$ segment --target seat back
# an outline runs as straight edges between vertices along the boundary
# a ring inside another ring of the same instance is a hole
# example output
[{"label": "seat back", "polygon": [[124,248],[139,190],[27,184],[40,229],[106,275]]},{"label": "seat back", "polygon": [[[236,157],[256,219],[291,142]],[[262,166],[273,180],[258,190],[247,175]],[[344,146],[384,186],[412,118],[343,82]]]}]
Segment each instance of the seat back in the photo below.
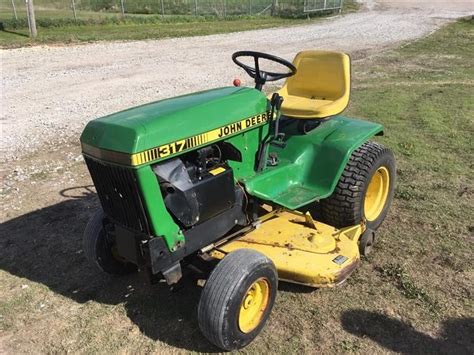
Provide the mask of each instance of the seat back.
[{"label": "seat back", "polygon": [[340,52],[335,52],[315,50],[299,52],[293,62],[297,69],[297,73],[288,79],[281,91],[284,94],[303,97],[310,99],[318,99],[335,101],[349,96],[350,90],[350,59],[347,54]]}]

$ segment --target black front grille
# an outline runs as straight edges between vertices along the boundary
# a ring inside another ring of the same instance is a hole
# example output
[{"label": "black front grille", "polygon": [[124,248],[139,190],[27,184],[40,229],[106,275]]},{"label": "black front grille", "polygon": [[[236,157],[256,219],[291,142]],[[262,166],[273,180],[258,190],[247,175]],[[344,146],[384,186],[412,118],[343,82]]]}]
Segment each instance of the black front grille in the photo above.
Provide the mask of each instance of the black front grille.
[{"label": "black front grille", "polygon": [[85,160],[99,197],[104,211],[106,215],[118,223],[129,228],[149,235],[150,233],[146,215],[143,205],[134,170],[105,164],[99,162],[85,156]]}]

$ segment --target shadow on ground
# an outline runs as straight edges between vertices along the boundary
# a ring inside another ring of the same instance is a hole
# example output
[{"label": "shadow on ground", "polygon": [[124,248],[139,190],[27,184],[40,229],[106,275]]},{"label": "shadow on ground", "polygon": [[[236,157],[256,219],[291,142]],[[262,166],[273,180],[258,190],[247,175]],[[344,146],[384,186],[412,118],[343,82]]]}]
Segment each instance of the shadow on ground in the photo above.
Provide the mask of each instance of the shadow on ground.
[{"label": "shadow on ground", "polygon": [[102,274],[88,264],[82,252],[81,240],[83,231],[90,216],[99,206],[97,196],[87,187],[64,191],[68,199],[59,203],[24,215],[3,223],[0,228],[0,268],[16,276],[46,285],[49,289],[82,304],[91,300],[96,302],[115,305],[123,302],[129,317],[140,329],[142,333],[152,339],[161,341],[178,348],[203,352],[214,352],[219,351],[200,334],[197,321],[197,306],[200,290],[193,285],[188,285],[173,292],[164,283],[150,286],[140,274],[123,277],[113,277]]},{"label": "shadow on ground", "polygon": [[4,26],[3,22],[0,21],[0,31],[7,33],[8,33],[16,35],[23,37],[29,37],[29,35],[27,34],[22,33],[15,31],[7,30]]},{"label": "shadow on ground", "polygon": [[[159,284],[151,286],[141,274],[137,274],[121,277],[115,277],[101,273],[88,264],[82,252],[82,234],[89,218],[100,206],[96,195],[91,186],[84,186],[61,191],[64,201],[10,220],[0,225],[0,268],[16,276],[46,285],[50,289],[79,303],[90,301],[114,305],[123,303],[128,316],[139,328],[142,333],[153,340],[158,340],[178,348],[201,352],[215,352],[220,351],[202,336],[197,323],[197,306],[201,290],[190,279],[171,293],[167,284]],[[312,292],[313,288],[285,283],[280,283],[280,290],[305,293]]]},{"label": "shadow on ground", "polygon": [[[64,201],[10,220],[0,225],[0,268],[16,276],[46,285],[50,289],[79,303],[90,301],[113,305],[123,303],[129,318],[138,326],[142,333],[148,337],[182,349],[201,352],[215,352],[219,351],[201,335],[197,321],[197,305],[201,291],[190,282],[172,293],[165,284],[150,286],[139,274],[122,277],[112,277],[98,272],[88,264],[82,252],[81,242],[82,234],[88,219],[99,206],[97,197],[90,187],[81,187],[63,191]],[[436,339],[417,331],[405,323],[376,313],[359,310],[353,310],[343,314],[341,320],[343,328],[348,332],[360,337],[368,337],[387,349],[407,354],[418,353],[474,353],[472,339],[474,332],[473,319],[448,320],[443,325],[442,338]],[[281,283],[279,289],[283,291],[304,293],[313,292],[314,289],[302,286]]]},{"label": "shadow on ground", "polygon": [[434,338],[415,329],[409,325],[401,321],[375,312],[371,312],[363,310],[353,310],[343,313],[341,319],[342,325],[344,330],[357,336],[371,339],[386,349],[399,353],[406,354],[474,354],[474,342],[473,338],[474,330],[474,318],[451,319],[444,321],[441,325],[441,336],[438,338]]}]

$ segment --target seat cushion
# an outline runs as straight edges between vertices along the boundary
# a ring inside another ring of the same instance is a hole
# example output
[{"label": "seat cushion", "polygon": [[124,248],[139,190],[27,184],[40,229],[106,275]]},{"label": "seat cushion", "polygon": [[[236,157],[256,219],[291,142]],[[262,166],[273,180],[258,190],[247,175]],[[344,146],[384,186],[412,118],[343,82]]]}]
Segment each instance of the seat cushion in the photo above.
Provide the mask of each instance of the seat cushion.
[{"label": "seat cushion", "polygon": [[285,116],[301,118],[322,118],[334,115],[343,111],[347,105],[347,99],[346,97],[336,100],[329,100],[313,99],[300,96],[289,95],[285,95],[281,110]]},{"label": "seat cushion", "polygon": [[348,55],[340,52],[335,52],[315,50],[299,52],[293,62],[297,70],[296,74],[288,78],[285,84],[278,92],[284,99],[282,109],[282,113],[287,116],[304,119],[315,119],[333,116],[341,113],[346,107],[349,102],[350,90],[350,59]]}]

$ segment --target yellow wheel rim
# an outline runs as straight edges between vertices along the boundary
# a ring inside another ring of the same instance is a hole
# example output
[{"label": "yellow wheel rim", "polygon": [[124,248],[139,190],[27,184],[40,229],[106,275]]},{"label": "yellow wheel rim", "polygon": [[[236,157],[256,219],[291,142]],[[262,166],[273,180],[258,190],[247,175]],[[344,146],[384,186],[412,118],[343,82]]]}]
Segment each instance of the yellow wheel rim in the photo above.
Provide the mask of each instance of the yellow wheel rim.
[{"label": "yellow wheel rim", "polygon": [[388,169],[382,166],[378,168],[370,180],[368,188],[366,192],[364,203],[364,212],[365,216],[368,221],[373,221],[377,219],[380,215],[387,201],[388,196],[389,192],[390,182],[390,177]]},{"label": "yellow wheel rim", "polygon": [[242,301],[238,319],[238,323],[240,330],[244,333],[249,333],[255,329],[260,323],[262,319],[269,302],[270,294],[270,287],[268,282],[265,278],[260,278],[251,285],[247,291]]}]

